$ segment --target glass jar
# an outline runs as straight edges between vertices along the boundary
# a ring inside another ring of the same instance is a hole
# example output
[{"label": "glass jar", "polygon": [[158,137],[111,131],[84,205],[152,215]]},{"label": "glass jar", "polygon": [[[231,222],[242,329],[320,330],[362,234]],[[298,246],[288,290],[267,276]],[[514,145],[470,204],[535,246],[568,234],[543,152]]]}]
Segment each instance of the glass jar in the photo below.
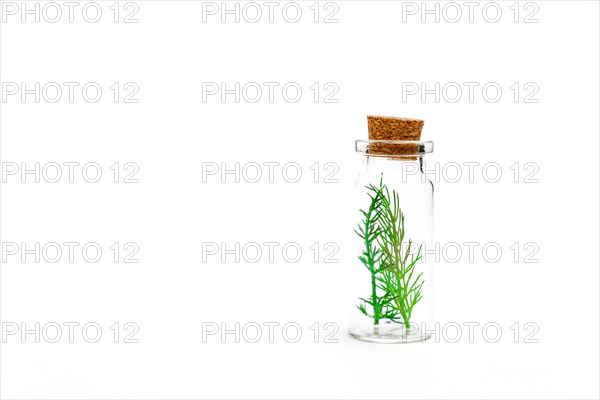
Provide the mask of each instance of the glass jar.
[{"label": "glass jar", "polygon": [[356,151],[362,156],[363,168],[355,183],[356,203],[360,211],[356,213],[356,227],[352,249],[356,257],[351,266],[352,299],[349,324],[349,332],[352,337],[364,341],[384,343],[408,343],[428,340],[427,327],[433,323],[433,272],[431,262],[435,257],[425,257],[425,249],[434,249],[432,241],[433,207],[433,185],[424,172],[424,155],[433,152],[433,141],[422,141],[356,140]]}]

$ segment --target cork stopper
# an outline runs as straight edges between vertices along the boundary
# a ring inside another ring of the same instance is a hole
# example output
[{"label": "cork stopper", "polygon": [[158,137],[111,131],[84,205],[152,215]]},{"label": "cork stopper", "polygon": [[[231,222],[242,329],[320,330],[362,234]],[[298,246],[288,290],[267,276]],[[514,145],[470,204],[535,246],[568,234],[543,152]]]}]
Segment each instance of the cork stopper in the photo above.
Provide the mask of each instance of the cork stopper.
[{"label": "cork stopper", "polygon": [[[403,118],[375,116],[368,116],[368,128],[369,140],[391,140],[414,141],[420,141],[421,131],[424,124],[423,120]],[[416,159],[416,157],[407,157],[410,155],[415,155],[418,151],[418,144],[402,144],[380,143],[374,143],[369,150],[369,154],[400,156],[407,159]]]}]

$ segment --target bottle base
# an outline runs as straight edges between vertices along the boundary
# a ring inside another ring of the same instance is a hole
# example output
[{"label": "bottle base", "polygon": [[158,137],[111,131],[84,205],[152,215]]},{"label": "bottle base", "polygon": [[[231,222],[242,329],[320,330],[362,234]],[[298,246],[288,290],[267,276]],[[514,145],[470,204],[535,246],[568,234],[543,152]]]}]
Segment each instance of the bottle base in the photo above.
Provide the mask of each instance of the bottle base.
[{"label": "bottle base", "polygon": [[431,338],[431,335],[424,332],[419,329],[417,324],[413,324],[409,330],[404,325],[397,323],[393,323],[388,320],[377,325],[363,325],[349,330],[349,335],[355,339],[368,342],[386,344],[398,344],[424,342]]}]

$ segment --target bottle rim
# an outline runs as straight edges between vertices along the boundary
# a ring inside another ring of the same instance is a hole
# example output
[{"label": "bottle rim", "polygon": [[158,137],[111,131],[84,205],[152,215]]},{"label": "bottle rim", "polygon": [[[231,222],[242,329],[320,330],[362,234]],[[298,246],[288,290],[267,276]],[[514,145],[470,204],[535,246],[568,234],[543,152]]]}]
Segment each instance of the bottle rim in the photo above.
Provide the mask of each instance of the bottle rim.
[{"label": "bottle rim", "polygon": [[[388,140],[367,140],[359,139],[355,141],[355,151],[369,156],[374,156],[393,157],[422,156],[433,152],[434,146],[434,141]],[[381,152],[381,149],[386,148],[391,148],[400,149],[399,154],[391,154],[388,152]]]}]

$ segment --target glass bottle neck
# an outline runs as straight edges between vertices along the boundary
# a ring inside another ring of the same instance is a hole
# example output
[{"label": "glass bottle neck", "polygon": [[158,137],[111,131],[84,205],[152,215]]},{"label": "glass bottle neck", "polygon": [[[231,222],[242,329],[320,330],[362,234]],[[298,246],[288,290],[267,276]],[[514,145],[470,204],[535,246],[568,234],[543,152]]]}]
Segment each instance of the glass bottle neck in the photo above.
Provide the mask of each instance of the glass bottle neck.
[{"label": "glass bottle neck", "polygon": [[400,170],[408,168],[412,170],[423,172],[424,160],[424,156],[414,156],[402,158],[396,157],[391,157],[371,156],[365,155],[363,161],[365,166],[370,169],[379,169]]}]

